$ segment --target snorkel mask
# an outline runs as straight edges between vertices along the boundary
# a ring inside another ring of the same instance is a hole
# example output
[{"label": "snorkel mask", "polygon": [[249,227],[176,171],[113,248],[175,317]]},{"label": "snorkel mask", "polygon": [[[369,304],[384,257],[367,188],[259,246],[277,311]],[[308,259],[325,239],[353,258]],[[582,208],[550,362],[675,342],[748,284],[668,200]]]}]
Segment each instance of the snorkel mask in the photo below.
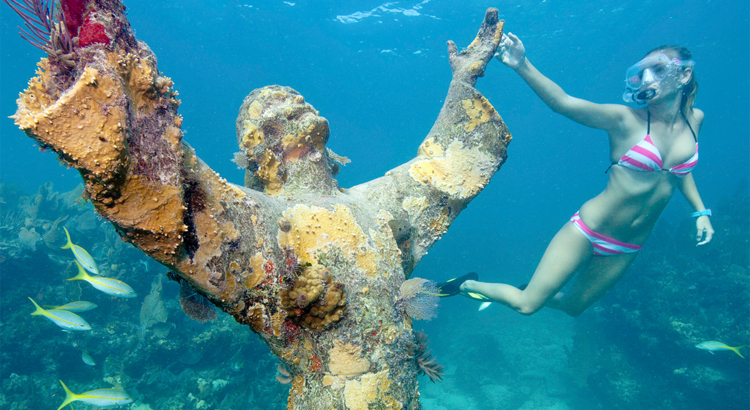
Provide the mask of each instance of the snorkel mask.
[{"label": "snorkel mask", "polygon": [[669,77],[676,77],[684,67],[692,67],[695,63],[691,60],[686,61],[675,58],[670,59],[665,53],[649,56],[627,69],[625,78],[626,88],[623,94],[623,100],[626,102],[635,102],[639,104],[644,104],[650,99],[654,97],[655,93],[654,89],[643,89],[647,86],[655,82],[660,82]]}]

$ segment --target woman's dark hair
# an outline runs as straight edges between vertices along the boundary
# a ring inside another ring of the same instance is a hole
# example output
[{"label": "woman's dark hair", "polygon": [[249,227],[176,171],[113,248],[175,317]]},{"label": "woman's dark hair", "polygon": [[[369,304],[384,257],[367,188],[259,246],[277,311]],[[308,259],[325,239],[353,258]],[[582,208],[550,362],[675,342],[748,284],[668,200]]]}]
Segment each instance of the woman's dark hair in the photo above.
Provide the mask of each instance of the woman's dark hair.
[{"label": "woman's dark hair", "polygon": [[[698,83],[696,77],[695,71],[693,68],[691,77],[687,84],[686,83],[682,91],[683,96],[680,108],[685,115],[692,115],[692,111],[695,101],[698,89]],[[692,59],[692,55],[690,51],[684,47],[675,45],[661,45],[648,52],[647,55],[660,51],[664,51],[671,58],[677,58],[683,61],[687,61]]]}]

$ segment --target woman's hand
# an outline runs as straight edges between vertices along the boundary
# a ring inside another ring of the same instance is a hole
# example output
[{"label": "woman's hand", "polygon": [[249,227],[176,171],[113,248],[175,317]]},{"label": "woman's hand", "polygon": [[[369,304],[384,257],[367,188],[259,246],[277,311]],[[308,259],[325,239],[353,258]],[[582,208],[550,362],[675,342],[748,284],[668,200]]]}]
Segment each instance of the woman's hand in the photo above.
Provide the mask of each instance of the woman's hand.
[{"label": "woman's hand", "polygon": [[698,217],[696,221],[698,246],[703,245],[711,241],[714,231],[711,224],[709,216],[704,215],[699,217]]},{"label": "woman's hand", "polygon": [[507,66],[515,70],[518,69],[525,59],[525,49],[521,40],[510,31],[507,35],[503,34],[501,41],[498,47],[498,52],[494,55],[497,59]]}]

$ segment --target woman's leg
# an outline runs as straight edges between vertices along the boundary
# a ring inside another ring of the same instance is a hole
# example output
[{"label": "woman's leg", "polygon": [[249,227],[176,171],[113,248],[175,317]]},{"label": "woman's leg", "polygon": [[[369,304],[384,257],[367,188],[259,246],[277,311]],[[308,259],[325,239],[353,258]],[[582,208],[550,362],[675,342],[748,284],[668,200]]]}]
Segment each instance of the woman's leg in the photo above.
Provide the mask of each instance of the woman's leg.
[{"label": "woman's leg", "polygon": [[[539,310],[559,292],[578,270],[586,266],[593,259],[593,248],[588,239],[569,221],[561,229],[552,240],[548,246],[528,285],[523,291],[507,284],[478,282],[469,280],[461,284],[461,293],[474,292],[483,294],[494,301],[508,306],[522,314],[531,315]],[[567,298],[567,294],[562,300]]]},{"label": "woman's leg", "polygon": [[563,311],[572,316],[578,316],[610,290],[621,278],[639,253],[635,252],[610,256],[598,256],[593,258],[576,276],[569,290],[563,293],[558,293],[546,306]]}]

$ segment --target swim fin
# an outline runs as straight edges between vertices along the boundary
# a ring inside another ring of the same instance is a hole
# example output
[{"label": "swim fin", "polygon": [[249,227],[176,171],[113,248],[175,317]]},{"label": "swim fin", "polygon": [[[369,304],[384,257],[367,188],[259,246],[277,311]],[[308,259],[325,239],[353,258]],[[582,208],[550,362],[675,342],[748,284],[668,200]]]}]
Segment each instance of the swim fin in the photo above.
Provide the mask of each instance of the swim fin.
[{"label": "swim fin", "polygon": [[448,281],[437,284],[438,296],[443,297],[447,297],[456,295],[460,293],[460,286],[467,280],[478,280],[478,274],[475,272],[470,272],[462,276],[448,280]]},{"label": "swim fin", "polygon": [[463,295],[472,299],[485,302],[487,301],[491,301],[492,300],[488,297],[482,294],[474,292],[467,292],[467,293]]}]

